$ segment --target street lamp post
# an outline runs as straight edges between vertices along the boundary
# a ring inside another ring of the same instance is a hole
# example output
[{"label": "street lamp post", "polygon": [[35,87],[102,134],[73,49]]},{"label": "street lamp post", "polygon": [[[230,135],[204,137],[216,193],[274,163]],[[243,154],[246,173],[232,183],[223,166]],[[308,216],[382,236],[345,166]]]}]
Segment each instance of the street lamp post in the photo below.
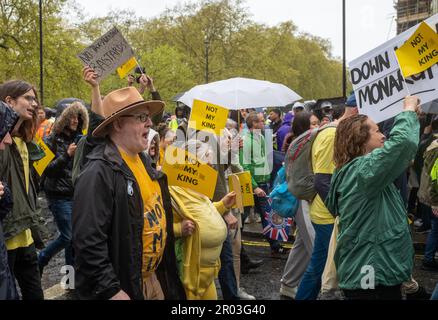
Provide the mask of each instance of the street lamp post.
[{"label": "street lamp post", "polygon": [[346,98],[347,96],[347,88],[346,69],[346,7],[345,0],[342,0],[343,21],[343,70],[342,68],[343,76],[343,97]]},{"label": "street lamp post", "polygon": [[44,88],[43,67],[43,17],[42,4],[42,0],[39,0],[39,21],[40,49],[40,78],[40,101],[43,106],[44,100]]},{"label": "street lamp post", "polygon": [[209,40],[207,35],[206,35],[204,40],[205,50],[205,83],[208,83],[209,81]]}]

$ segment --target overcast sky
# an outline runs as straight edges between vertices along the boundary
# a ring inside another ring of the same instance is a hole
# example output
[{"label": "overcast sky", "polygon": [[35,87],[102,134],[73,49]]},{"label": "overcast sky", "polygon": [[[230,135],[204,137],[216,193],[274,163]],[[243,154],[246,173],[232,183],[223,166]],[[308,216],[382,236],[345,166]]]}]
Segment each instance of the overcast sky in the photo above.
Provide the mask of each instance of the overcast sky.
[{"label": "overcast sky", "polygon": [[[297,25],[300,31],[304,31],[331,40],[333,47],[333,55],[342,57],[342,0],[246,0],[246,5],[249,9],[255,21],[267,24],[272,26],[284,21],[291,20]],[[393,5],[393,0],[346,0],[347,24],[347,62],[356,58],[393,37],[396,31],[395,12]],[[167,8],[171,8],[177,4],[187,2],[179,0],[101,0],[97,1],[83,0],[75,0],[84,8],[83,12],[87,17],[102,16],[111,9],[134,9],[137,15],[147,18],[158,16]],[[188,2],[197,2],[193,0]]]}]

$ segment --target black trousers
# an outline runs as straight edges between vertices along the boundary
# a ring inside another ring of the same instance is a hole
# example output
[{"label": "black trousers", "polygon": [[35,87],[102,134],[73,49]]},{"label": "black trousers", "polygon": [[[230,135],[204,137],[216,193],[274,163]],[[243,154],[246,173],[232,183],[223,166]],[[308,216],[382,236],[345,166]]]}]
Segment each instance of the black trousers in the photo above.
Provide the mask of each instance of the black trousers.
[{"label": "black trousers", "polygon": [[401,289],[401,285],[397,285],[395,286],[378,286],[374,289],[370,289],[364,290],[365,289],[349,290],[343,290],[346,300],[402,300]]},{"label": "black trousers", "polygon": [[38,264],[36,249],[34,243],[28,247],[15,249],[16,250],[8,250],[8,261],[11,272],[18,282],[23,300],[43,300],[44,296],[41,284],[40,274]]}]

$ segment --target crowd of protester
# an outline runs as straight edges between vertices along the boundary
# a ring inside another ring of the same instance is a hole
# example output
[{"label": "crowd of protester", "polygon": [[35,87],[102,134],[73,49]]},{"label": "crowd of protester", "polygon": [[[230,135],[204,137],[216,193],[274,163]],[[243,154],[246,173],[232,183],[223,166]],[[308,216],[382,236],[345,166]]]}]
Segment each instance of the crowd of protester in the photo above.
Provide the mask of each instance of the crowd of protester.
[{"label": "crowd of protester", "polygon": [[[313,192],[311,199],[292,193],[300,203],[293,219],[295,227],[293,250],[289,250],[280,241],[264,234],[273,256],[288,258],[281,279],[280,294],[283,299],[309,300],[324,299],[424,299],[431,298],[413,277],[414,255],[412,232],[428,234],[422,269],[438,272],[435,256],[438,248],[438,117],[422,114],[418,97],[406,97],[403,111],[395,118],[378,125],[365,115],[359,115],[354,93],[341,106],[326,102],[295,103],[291,108],[247,109],[231,112],[222,136],[209,135],[199,140],[195,131],[189,128],[190,107],[178,104],[173,115],[164,111],[165,105],[150,76],[141,75],[137,89],[133,77],[129,75],[127,87],[101,95],[96,73],[87,66],[83,71],[83,79],[90,86],[91,104],[78,99],[63,99],[54,109],[41,106],[35,88],[25,81],[9,81],[0,85],[0,299],[44,300],[41,277],[53,257],[64,249],[65,264],[75,267],[75,294],[81,299],[140,300],[144,299],[215,300],[218,296],[215,281],[218,277],[223,300],[255,299],[255,293],[250,294],[241,286],[240,276],[260,267],[263,262],[250,257],[242,245],[242,232],[249,215],[256,214],[264,230],[270,223],[265,214],[271,209],[269,196],[280,168],[286,168],[288,183],[296,184],[290,171],[300,169],[296,156],[307,142],[308,156],[305,160],[310,169]],[[188,188],[170,186],[164,168],[167,148],[172,145],[195,151],[197,158],[218,171],[213,199]],[[243,214],[234,208],[237,194],[229,191],[227,176],[246,171],[251,172],[254,207],[245,207]],[[39,231],[38,194],[45,196],[59,233],[55,240],[44,244]],[[36,143],[41,138],[54,156],[40,177],[32,164],[47,156]],[[372,283],[364,286],[368,271],[372,273]]]}]

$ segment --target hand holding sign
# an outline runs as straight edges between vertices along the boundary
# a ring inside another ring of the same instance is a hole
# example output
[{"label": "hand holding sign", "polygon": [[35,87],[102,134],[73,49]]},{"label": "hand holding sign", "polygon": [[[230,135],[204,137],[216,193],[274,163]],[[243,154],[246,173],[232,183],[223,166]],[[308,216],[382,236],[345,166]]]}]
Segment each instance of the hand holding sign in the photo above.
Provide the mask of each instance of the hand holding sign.
[{"label": "hand holding sign", "polygon": [[232,208],[236,202],[236,192],[235,193],[234,191],[229,193],[221,199],[225,207],[228,209]]},{"label": "hand holding sign", "polygon": [[98,77],[97,73],[91,67],[87,66],[85,66],[82,71],[84,81],[85,80],[92,88],[99,86],[98,80],[97,82]]},{"label": "hand holding sign", "polygon": [[97,80],[99,81],[107,76],[121,65],[122,65],[129,61],[134,55],[133,50],[118,29],[114,27],[91,45],[79,54],[78,58],[82,61],[85,66],[89,66],[95,70],[98,76]]},{"label": "hand holding sign", "polygon": [[404,101],[404,111],[412,111],[417,113],[419,110],[420,103],[420,99],[416,96],[407,96]]}]

